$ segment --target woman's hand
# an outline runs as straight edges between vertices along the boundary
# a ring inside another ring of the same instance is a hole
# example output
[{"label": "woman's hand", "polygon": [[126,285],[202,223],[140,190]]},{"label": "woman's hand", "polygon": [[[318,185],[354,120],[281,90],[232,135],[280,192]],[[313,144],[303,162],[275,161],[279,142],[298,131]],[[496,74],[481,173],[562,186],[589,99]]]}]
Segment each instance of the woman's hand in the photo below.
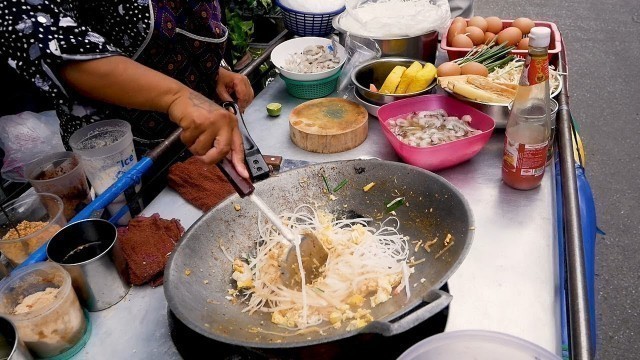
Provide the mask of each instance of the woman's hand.
[{"label": "woman's hand", "polygon": [[216,91],[222,101],[234,101],[232,95],[235,95],[240,110],[243,111],[247,108],[254,98],[254,93],[251,84],[246,76],[232,72],[222,68],[219,68]]},{"label": "woman's hand", "polygon": [[195,91],[187,89],[170,104],[168,111],[168,116],[182,128],[181,140],[193,154],[199,156],[207,163],[217,163],[229,153],[234,167],[243,178],[250,179],[244,160],[244,149],[241,135],[235,115]]}]

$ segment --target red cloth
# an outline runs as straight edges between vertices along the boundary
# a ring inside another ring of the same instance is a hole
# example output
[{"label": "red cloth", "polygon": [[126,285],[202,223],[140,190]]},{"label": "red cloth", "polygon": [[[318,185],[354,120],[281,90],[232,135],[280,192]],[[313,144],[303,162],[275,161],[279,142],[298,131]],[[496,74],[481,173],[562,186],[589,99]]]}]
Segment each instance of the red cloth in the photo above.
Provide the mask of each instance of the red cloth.
[{"label": "red cloth", "polygon": [[205,212],[208,211],[229,196],[235,193],[235,190],[218,168],[216,165],[208,165],[198,158],[192,157],[183,162],[174,164],[170,169],[168,175],[168,182],[169,186],[178,192],[186,201]]},{"label": "red cloth", "polygon": [[118,228],[118,246],[116,250],[116,263],[130,283],[134,285],[142,285],[148,282],[153,286],[161,285],[163,272],[167,260],[185,230],[177,219],[166,220],[161,218],[158,214],[154,214],[150,217],[138,216],[130,221],[127,227]]}]

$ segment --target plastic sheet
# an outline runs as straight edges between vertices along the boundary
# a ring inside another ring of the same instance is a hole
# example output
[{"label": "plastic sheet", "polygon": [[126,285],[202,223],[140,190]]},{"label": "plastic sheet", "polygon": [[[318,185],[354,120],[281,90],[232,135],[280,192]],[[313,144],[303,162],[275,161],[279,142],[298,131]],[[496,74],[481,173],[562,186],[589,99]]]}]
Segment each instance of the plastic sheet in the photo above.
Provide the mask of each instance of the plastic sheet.
[{"label": "plastic sheet", "polygon": [[434,31],[443,32],[450,18],[450,10],[448,1],[444,0],[346,0],[346,11],[340,16],[339,23],[344,30],[361,36],[379,38],[408,37],[418,36]]},{"label": "plastic sheet", "polygon": [[19,114],[0,117],[0,146],[5,152],[4,162],[1,173],[5,179],[20,182],[28,181],[24,178],[24,165],[29,162],[45,154],[56,152],[65,151],[60,134],[59,121],[54,110],[41,113],[25,112]]},{"label": "plastic sheet", "polygon": [[354,85],[351,81],[351,73],[357,66],[363,63],[381,57],[381,50],[376,42],[370,39],[364,39],[357,41],[352,38],[347,34],[345,42],[345,47],[347,54],[347,59],[344,65],[338,82],[337,91],[339,95],[346,98],[353,94]]}]

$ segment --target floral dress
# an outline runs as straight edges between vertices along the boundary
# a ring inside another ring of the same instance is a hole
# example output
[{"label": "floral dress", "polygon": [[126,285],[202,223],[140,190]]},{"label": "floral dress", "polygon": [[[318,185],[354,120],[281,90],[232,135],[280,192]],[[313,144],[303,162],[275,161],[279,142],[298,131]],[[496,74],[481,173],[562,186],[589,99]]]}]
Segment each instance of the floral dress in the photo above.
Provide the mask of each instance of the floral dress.
[{"label": "floral dress", "polygon": [[67,61],[96,59],[116,55],[126,56],[182,82],[191,88],[210,98],[215,97],[215,81],[222,57],[228,30],[221,24],[221,10],[217,0],[202,1],[196,0],[0,0],[0,51],[8,60],[10,66],[34,83],[38,88],[53,100],[60,120],[62,137],[65,144],[74,132],[85,125],[99,120],[117,118],[130,121],[136,142],[152,147],[177,127],[165,114],[124,108],[95,101],[80,96],[64,84],[58,74],[58,69]]}]

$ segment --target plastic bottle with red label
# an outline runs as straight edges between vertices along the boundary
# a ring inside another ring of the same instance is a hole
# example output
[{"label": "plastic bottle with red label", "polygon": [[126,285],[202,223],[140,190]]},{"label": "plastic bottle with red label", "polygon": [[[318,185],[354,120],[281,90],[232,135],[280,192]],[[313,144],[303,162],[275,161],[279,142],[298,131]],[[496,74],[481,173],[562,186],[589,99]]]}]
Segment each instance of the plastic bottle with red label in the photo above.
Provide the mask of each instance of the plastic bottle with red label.
[{"label": "plastic bottle with red label", "polygon": [[542,27],[534,27],[529,34],[529,50],[505,132],[505,138],[502,169],[502,178],[505,184],[513,188],[521,190],[530,190],[540,185],[545,172],[551,126],[550,115],[550,101],[548,48],[550,41],[550,29]]}]

